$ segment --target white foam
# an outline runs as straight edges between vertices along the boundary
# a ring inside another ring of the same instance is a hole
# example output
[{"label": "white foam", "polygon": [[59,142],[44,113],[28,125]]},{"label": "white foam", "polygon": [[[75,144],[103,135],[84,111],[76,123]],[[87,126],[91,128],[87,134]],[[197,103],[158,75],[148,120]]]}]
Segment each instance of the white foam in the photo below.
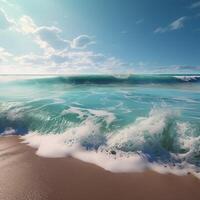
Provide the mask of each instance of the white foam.
[{"label": "white foam", "polygon": [[163,109],[152,109],[147,117],[141,117],[136,120],[136,122],[121,130],[116,134],[111,134],[111,135],[108,141],[108,145],[112,146],[117,144],[118,146],[129,141],[135,142],[135,146],[141,145],[141,144],[145,142],[145,137],[144,139],[145,133],[151,134],[150,135],[162,133],[166,125],[167,119],[174,114],[171,110]]},{"label": "white foam", "polygon": [[12,135],[16,133],[15,129],[11,128],[12,127],[7,127],[1,135],[5,136],[8,135]]},{"label": "white foam", "polygon": [[194,171],[190,165],[184,167],[184,169],[182,165],[182,167],[174,165],[175,166],[171,166],[166,164],[162,165],[164,164],[154,163],[150,163],[149,165],[149,169],[158,173],[163,174],[168,174],[168,173],[181,176],[186,175],[187,175],[188,172],[192,172]]},{"label": "white foam", "polygon": [[187,81],[186,82],[193,80],[196,80],[200,78],[200,76],[174,76],[174,77],[183,81]]},{"label": "white foam", "polygon": [[69,109],[64,110],[61,114],[62,115],[70,114],[72,113],[77,114],[81,119],[84,115],[87,116],[85,115],[90,116],[92,115],[94,117],[100,117],[104,118],[104,119],[108,125],[113,122],[116,118],[114,114],[114,113],[109,112],[105,110],[101,110],[89,109],[84,108],[76,107],[71,106]]},{"label": "white foam", "polygon": [[90,163],[97,165],[102,168],[108,171],[115,172],[141,172],[148,168],[148,162],[140,156],[136,154],[132,154],[132,155],[128,157],[124,156],[115,156],[107,154],[105,152],[85,151],[78,151],[73,154],[73,158],[74,157],[85,162]]},{"label": "white foam", "polygon": [[132,74],[113,74],[113,77],[120,79],[126,79],[132,76],[130,75]]},{"label": "white foam", "polygon": [[70,107],[69,109],[65,110],[60,114],[63,115],[64,115],[73,113],[79,115],[80,119],[81,118],[84,116],[84,112],[80,111],[82,110],[76,107]]},{"label": "white foam", "polygon": [[189,123],[184,122],[180,122],[178,123],[177,124],[177,132],[178,134],[177,141],[182,148],[187,150],[187,152],[179,155],[180,157],[185,159],[189,159],[195,155],[196,154],[194,153],[199,151],[200,141],[200,136],[195,136],[194,134],[194,130]]},{"label": "white foam", "polygon": [[21,137],[24,141],[24,142],[32,147],[37,149],[36,154],[43,157],[49,157],[54,158],[70,156],[82,160],[82,161],[95,164],[109,171],[116,172],[124,172],[137,171],[137,172],[145,170],[147,166],[147,161],[143,158],[137,154],[133,153],[125,155],[123,152],[113,155],[104,150],[100,149],[96,151],[88,151],[81,147],[80,142],[85,138],[90,135],[99,134],[99,127],[90,120],[88,120],[79,127],[72,128],[62,134],[53,134],[43,135],[36,133],[30,133],[26,135]]},{"label": "white foam", "polygon": [[146,170],[148,165],[146,160],[137,154],[132,153],[131,156],[124,156],[121,154],[116,155],[112,155],[108,153],[100,151],[87,151],[80,146],[78,142],[70,145],[66,141],[66,137],[69,143],[70,140],[68,134],[56,135],[40,135],[36,133],[32,133],[21,137],[26,141],[23,142],[34,148],[37,148],[36,155],[43,157],[56,158],[70,156],[85,162],[94,164],[109,171],[114,172],[140,172]]},{"label": "white foam", "polygon": [[107,123],[108,124],[112,123],[116,118],[114,114],[105,110],[101,110],[87,109],[90,113],[98,117],[104,117]]},{"label": "white foam", "polygon": [[[90,118],[86,119],[80,126],[68,129],[64,134],[50,134],[42,135],[38,133],[30,133],[22,137],[25,143],[37,149],[36,154],[43,157],[49,157],[54,158],[71,156],[82,161],[94,164],[106,170],[113,172],[141,172],[145,170],[152,170],[161,173],[171,173],[179,175],[185,175],[189,172],[193,173],[195,176],[200,177],[200,175],[195,172],[196,167],[187,163],[187,161],[176,164],[167,164],[156,162],[149,162],[146,157],[140,152],[125,152],[112,148],[117,144],[122,144],[130,140],[138,145],[141,143],[145,142],[143,137],[144,133],[148,131],[148,133],[153,135],[161,133],[164,129],[167,121],[167,119],[174,113],[168,110],[154,109],[149,113],[149,116],[137,119],[132,125],[119,131],[117,134],[108,136],[106,144],[102,145],[97,150],[87,150],[82,146],[82,142],[90,136],[100,134],[100,127]],[[179,130],[179,133],[184,135],[188,128],[186,124],[180,124],[176,126]],[[98,115],[103,113],[99,112],[93,112]]]},{"label": "white foam", "polygon": [[47,157],[55,157],[53,158],[60,157],[64,157],[69,155],[78,148],[79,148],[79,144],[81,140],[89,135],[94,133],[98,133],[99,129],[99,127],[95,125],[92,121],[88,120],[78,127],[72,128],[62,134],[46,134],[42,135],[36,132],[30,133],[21,137],[23,140],[24,138],[24,143],[26,143],[30,146],[37,149],[36,154],[40,156]]},{"label": "white foam", "polygon": [[65,134],[59,135],[41,135],[34,133],[21,137],[25,140],[24,142],[37,149],[36,155],[44,157],[55,158],[71,156],[82,161],[89,163],[94,164],[108,171],[116,173],[123,172],[123,173],[128,172],[142,172],[146,170],[152,170],[163,174],[170,173],[178,175],[185,175],[189,172],[193,173],[195,176],[200,177],[200,175],[194,172],[194,168],[192,165],[183,167],[164,165],[156,163],[150,163],[142,156],[138,154],[134,153],[126,153],[118,151],[116,155],[113,155],[104,151],[87,151],[81,147],[78,143],[70,144],[72,145],[67,144],[65,139],[69,137]]}]

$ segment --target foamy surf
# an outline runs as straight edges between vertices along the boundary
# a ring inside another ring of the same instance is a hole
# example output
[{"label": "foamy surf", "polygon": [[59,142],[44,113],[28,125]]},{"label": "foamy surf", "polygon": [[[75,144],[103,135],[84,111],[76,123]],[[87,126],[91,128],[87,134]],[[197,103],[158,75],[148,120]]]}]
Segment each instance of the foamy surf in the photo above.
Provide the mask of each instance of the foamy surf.
[{"label": "foamy surf", "polygon": [[174,76],[175,78],[186,82],[195,81],[196,81],[200,80],[200,76]]},{"label": "foamy surf", "polygon": [[[84,122],[81,126],[72,128],[61,134],[53,134],[43,135],[36,133],[30,133],[21,137],[25,143],[32,147],[37,149],[36,154],[40,156],[54,158],[71,156],[82,161],[94,164],[107,170],[113,172],[141,172],[145,170],[152,170],[161,173],[172,173],[178,175],[185,175],[188,173],[192,173],[198,177],[199,175],[199,168],[189,162],[190,161],[191,153],[194,149],[190,145],[195,143],[194,141],[199,142],[199,137],[190,137],[185,134],[189,128],[187,124],[176,123],[174,129],[178,131],[173,135],[174,139],[174,145],[177,145],[177,148],[183,148],[188,149],[188,152],[184,154],[172,152],[167,152],[161,145],[164,136],[163,135],[164,131],[171,119],[178,114],[170,110],[160,109],[153,108],[147,117],[140,117],[131,125],[123,129],[116,132],[110,133],[105,137],[103,138],[100,130],[100,126],[96,124],[90,119]],[[89,143],[91,148],[92,149],[87,149]],[[179,141],[176,141],[177,133]],[[159,155],[155,152],[159,150]]]},{"label": "foamy surf", "polygon": [[198,75],[177,75],[132,75],[120,77],[116,76],[100,76],[44,77],[36,78],[34,77],[15,79],[11,81],[3,82],[0,86],[0,135],[20,135],[25,143],[36,149],[36,154],[40,156],[54,158],[71,156],[86,162],[92,163],[112,172],[139,172],[147,170],[152,170],[162,173],[173,173],[179,175],[183,175],[189,172],[197,176],[199,175],[200,161],[200,134],[199,117],[200,103]]}]

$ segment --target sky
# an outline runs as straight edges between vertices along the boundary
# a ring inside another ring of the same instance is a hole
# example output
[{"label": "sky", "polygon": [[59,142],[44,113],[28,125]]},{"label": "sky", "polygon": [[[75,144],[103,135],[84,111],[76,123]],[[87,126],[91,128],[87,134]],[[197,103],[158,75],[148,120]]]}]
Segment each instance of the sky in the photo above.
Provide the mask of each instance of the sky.
[{"label": "sky", "polygon": [[92,74],[96,73],[107,74],[117,73],[121,74],[140,73],[200,73],[200,0],[81,0],[0,0],[0,74]]}]

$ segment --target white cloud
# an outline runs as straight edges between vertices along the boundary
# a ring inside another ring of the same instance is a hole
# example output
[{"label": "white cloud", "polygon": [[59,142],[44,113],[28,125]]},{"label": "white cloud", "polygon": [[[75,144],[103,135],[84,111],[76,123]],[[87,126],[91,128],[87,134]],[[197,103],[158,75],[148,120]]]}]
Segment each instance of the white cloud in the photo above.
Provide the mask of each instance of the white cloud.
[{"label": "white cloud", "polygon": [[18,31],[22,33],[27,34],[34,33],[36,31],[37,27],[35,23],[34,22],[31,17],[25,15],[23,16],[19,19],[17,30]]},{"label": "white cloud", "polygon": [[189,7],[193,9],[194,8],[200,7],[200,1],[194,3]]},{"label": "white cloud", "polygon": [[22,16],[16,24],[17,24],[15,28],[16,31],[26,35],[31,36],[32,40],[42,49],[43,49],[45,54],[48,55],[53,53],[57,50],[56,49],[66,48],[68,46],[68,42],[63,39],[59,36],[59,33],[62,31],[58,28],[53,26],[50,27],[46,26],[37,26],[36,24],[30,16],[25,16],[27,15],[23,16]]},{"label": "white cloud", "polygon": [[[32,38],[39,46],[41,48],[47,53],[45,54],[49,54],[57,50],[61,50],[70,47],[74,49],[85,49],[88,45],[93,44],[95,43],[90,36],[86,35],[81,35],[75,38],[71,41],[64,39],[59,34],[63,31],[57,27],[53,26],[38,26],[30,16],[25,15],[20,18],[17,22],[14,22],[14,20],[9,19],[6,14],[4,10],[0,10],[0,19],[3,18],[2,28],[6,28],[7,26],[14,25],[13,31],[14,30],[21,33],[26,35],[30,35]],[[0,27],[1,29],[1,25],[0,23]]]},{"label": "white cloud", "polygon": [[184,27],[184,24],[187,18],[188,17],[182,16],[184,17],[181,17],[169,24],[168,26],[164,27],[159,27],[154,30],[154,33],[163,33],[171,31],[174,31],[180,29]]},{"label": "white cloud", "polygon": [[123,63],[121,60],[114,57],[107,57],[102,54],[91,52],[93,51],[74,51],[64,50],[55,52],[55,54],[46,56],[47,55],[36,55],[32,53],[27,55],[19,56],[14,58],[15,63],[18,67],[22,69],[22,73],[28,72],[29,73],[65,73],[63,74],[70,73],[103,73],[112,72],[117,71],[115,72],[121,71],[125,72],[125,65],[128,66],[128,64]]},{"label": "white cloud", "polygon": [[4,48],[0,47],[0,63],[3,62],[9,61],[8,60],[11,56],[12,58],[12,54],[6,51]]},{"label": "white cloud", "polygon": [[154,32],[155,33],[163,33],[167,31],[167,29],[162,27],[159,27],[155,29]]},{"label": "white cloud", "polygon": [[6,13],[3,9],[0,9],[0,29],[7,29],[14,25],[14,21],[10,19],[9,18]]},{"label": "white cloud", "polygon": [[95,43],[91,37],[87,35],[81,35],[77,37],[71,41],[71,48],[79,49],[83,49],[87,47],[87,46]]},{"label": "white cloud", "polygon": [[[91,51],[85,50],[88,46],[95,43],[92,37],[85,35],[81,35],[77,37],[70,41],[62,38],[61,35],[62,30],[57,27],[53,26],[38,26],[30,16],[24,15],[15,22],[12,19],[14,26],[13,24],[12,30],[22,34],[23,37],[27,37],[37,44],[39,48],[43,49],[43,53],[39,54],[28,52],[23,55],[13,55],[2,48],[0,48],[0,73],[30,73],[28,74],[35,73],[100,73],[116,71],[123,69],[126,64],[121,61],[121,60],[114,57],[108,57],[102,54]],[[7,15],[3,13],[4,18],[8,19]]]},{"label": "white cloud", "polygon": [[18,64],[23,65],[29,65],[33,66],[34,64],[34,66],[39,65],[46,65],[48,60],[48,57],[47,57],[43,55],[36,55],[32,53],[26,55],[20,56],[15,57],[15,60]]},{"label": "white cloud", "polygon": [[[198,73],[200,69],[200,66],[191,66],[177,65],[173,65],[165,66],[167,65],[159,66],[155,66],[155,65],[151,67],[151,72],[153,73],[157,73],[162,74],[162,73],[166,74],[173,73]],[[150,72],[146,70],[145,74]]]},{"label": "white cloud", "polygon": [[62,39],[59,35],[59,33],[63,32],[58,28],[53,26],[49,27],[45,26],[43,26],[38,28],[37,29],[35,33],[35,34],[39,34],[37,35],[39,36],[41,40],[46,42],[52,47],[55,49],[64,49],[68,47],[69,43],[67,40]]},{"label": "white cloud", "polygon": [[52,46],[46,41],[41,39],[40,34],[39,35],[38,31],[40,27],[37,26],[31,17],[27,16],[22,16],[19,20],[16,27],[16,31],[28,36],[32,39],[32,41],[36,43],[40,48],[44,50],[44,54],[50,54],[55,51],[54,50]]},{"label": "white cloud", "polygon": [[184,27],[184,23],[186,19],[186,17],[180,17],[180,18],[176,20],[169,25],[169,29],[171,30],[175,30],[180,29]]}]

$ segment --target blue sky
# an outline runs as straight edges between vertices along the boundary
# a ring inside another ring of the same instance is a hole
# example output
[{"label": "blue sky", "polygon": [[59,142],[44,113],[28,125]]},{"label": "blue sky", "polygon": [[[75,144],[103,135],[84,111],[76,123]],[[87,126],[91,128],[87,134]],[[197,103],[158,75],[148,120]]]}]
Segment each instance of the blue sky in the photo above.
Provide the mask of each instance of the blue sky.
[{"label": "blue sky", "polygon": [[0,73],[60,73],[65,74],[88,73],[196,73],[200,72],[200,1],[196,0],[97,0],[4,0],[0,0]]}]

